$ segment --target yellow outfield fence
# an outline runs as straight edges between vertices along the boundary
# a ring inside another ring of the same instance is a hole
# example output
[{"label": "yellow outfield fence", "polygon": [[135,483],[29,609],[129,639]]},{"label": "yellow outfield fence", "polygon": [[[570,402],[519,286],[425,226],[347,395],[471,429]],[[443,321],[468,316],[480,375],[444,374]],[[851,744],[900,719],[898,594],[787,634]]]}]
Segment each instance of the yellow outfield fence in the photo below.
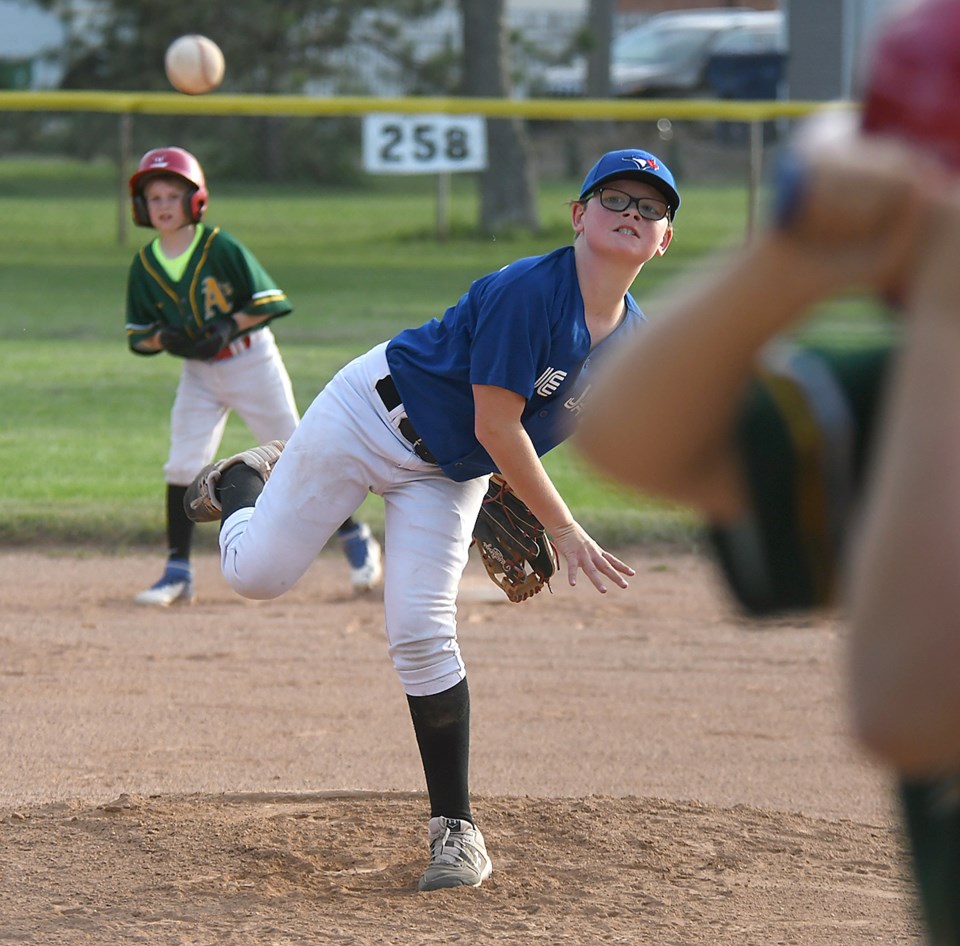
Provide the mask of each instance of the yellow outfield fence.
[{"label": "yellow outfield fence", "polygon": [[118,240],[124,242],[127,224],[126,168],[131,164],[132,121],[135,115],[187,115],[319,117],[367,116],[380,113],[438,115],[478,115],[493,119],[516,118],[538,121],[720,121],[745,123],[748,128],[748,231],[756,218],[762,165],[764,123],[784,119],[797,119],[824,108],[855,108],[850,102],[700,99],[532,99],[453,97],[294,96],[215,93],[195,96],[172,92],[136,92],[79,90],[31,91],[0,90],[0,112],[94,112],[118,115],[118,181],[120,204],[118,211]]},{"label": "yellow outfield fence", "polygon": [[825,106],[825,102],[768,100],[756,101],[714,99],[531,99],[436,97],[385,98],[362,96],[315,97],[308,96],[211,94],[198,96],[159,92],[57,91],[0,91],[0,111],[85,111],[139,114],[333,116],[359,116],[376,112],[451,114],[478,114],[493,118],[515,117],[536,120],[610,120],[633,121],[655,120],[666,117],[676,120],[724,120],[750,123],[801,117]]}]

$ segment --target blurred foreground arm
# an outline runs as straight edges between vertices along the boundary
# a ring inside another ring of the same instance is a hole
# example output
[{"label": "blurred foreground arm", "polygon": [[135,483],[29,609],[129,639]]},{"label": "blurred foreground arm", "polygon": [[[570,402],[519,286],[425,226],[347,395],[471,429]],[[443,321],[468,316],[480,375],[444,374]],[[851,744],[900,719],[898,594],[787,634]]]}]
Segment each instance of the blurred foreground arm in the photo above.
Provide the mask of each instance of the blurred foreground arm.
[{"label": "blurred foreground arm", "polygon": [[855,722],[862,742],[905,774],[928,777],[960,768],[960,482],[960,267],[956,263],[960,240],[960,199],[939,208],[930,218],[923,259],[906,299],[910,319],[892,383],[882,438],[875,460],[875,470],[851,567],[850,597],[853,636],[850,657]]}]

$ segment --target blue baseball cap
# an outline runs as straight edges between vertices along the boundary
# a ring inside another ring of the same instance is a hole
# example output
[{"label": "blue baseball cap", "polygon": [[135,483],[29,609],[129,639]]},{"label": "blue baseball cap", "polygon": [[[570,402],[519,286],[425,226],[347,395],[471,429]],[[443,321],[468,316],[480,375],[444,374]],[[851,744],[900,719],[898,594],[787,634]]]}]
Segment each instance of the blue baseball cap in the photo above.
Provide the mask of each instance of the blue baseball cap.
[{"label": "blue baseball cap", "polygon": [[671,219],[675,216],[681,202],[672,173],[661,160],[649,152],[638,149],[623,149],[609,152],[603,155],[586,175],[581,190],[579,199],[582,200],[607,181],[622,178],[631,178],[646,181],[662,193],[669,207]]}]

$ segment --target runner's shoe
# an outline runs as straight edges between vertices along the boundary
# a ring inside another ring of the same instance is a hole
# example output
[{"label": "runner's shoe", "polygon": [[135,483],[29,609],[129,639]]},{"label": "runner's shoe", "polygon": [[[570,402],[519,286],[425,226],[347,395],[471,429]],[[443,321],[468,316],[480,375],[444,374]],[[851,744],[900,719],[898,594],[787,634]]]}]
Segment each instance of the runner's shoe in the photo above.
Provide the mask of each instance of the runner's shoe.
[{"label": "runner's shoe", "polygon": [[176,603],[191,604],[194,599],[194,593],[191,570],[189,564],[185,566],[174,563],[167,566],[161,579],[148,589],[136,595],[134,600],[136,604],[152,606],[166,607]]},{"label": "runner's shoe", "polygon": [[368,524],[362,523],[344,533],[339,534],[340,543],[351,569],[350,579],[353,590],[357,593],[366,593],[373,589],[382,579],[382,556],[380,544],[372,535]]}]

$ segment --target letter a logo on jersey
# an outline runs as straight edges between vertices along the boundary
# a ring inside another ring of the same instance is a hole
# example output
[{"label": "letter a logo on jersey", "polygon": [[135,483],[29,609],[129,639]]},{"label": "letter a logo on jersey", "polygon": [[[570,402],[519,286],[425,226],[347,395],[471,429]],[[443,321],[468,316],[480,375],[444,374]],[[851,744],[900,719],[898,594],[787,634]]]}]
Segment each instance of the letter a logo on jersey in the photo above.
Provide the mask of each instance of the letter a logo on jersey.
[{"label": "letter a logo on jersey", "polygon": [[225,294],[223,289],[215,278],[207,276],[203,281],[204,319],[208,320],[216,314],[225,314],[230,312],[232,307]]},{"label": "letter a logo on jersey", "polygon": [[535,392],[542,397],[548,397],[552,395],[562,383],[567,376],[567,372],[560,370],[556,370],[548,367],[535,382]]}]

